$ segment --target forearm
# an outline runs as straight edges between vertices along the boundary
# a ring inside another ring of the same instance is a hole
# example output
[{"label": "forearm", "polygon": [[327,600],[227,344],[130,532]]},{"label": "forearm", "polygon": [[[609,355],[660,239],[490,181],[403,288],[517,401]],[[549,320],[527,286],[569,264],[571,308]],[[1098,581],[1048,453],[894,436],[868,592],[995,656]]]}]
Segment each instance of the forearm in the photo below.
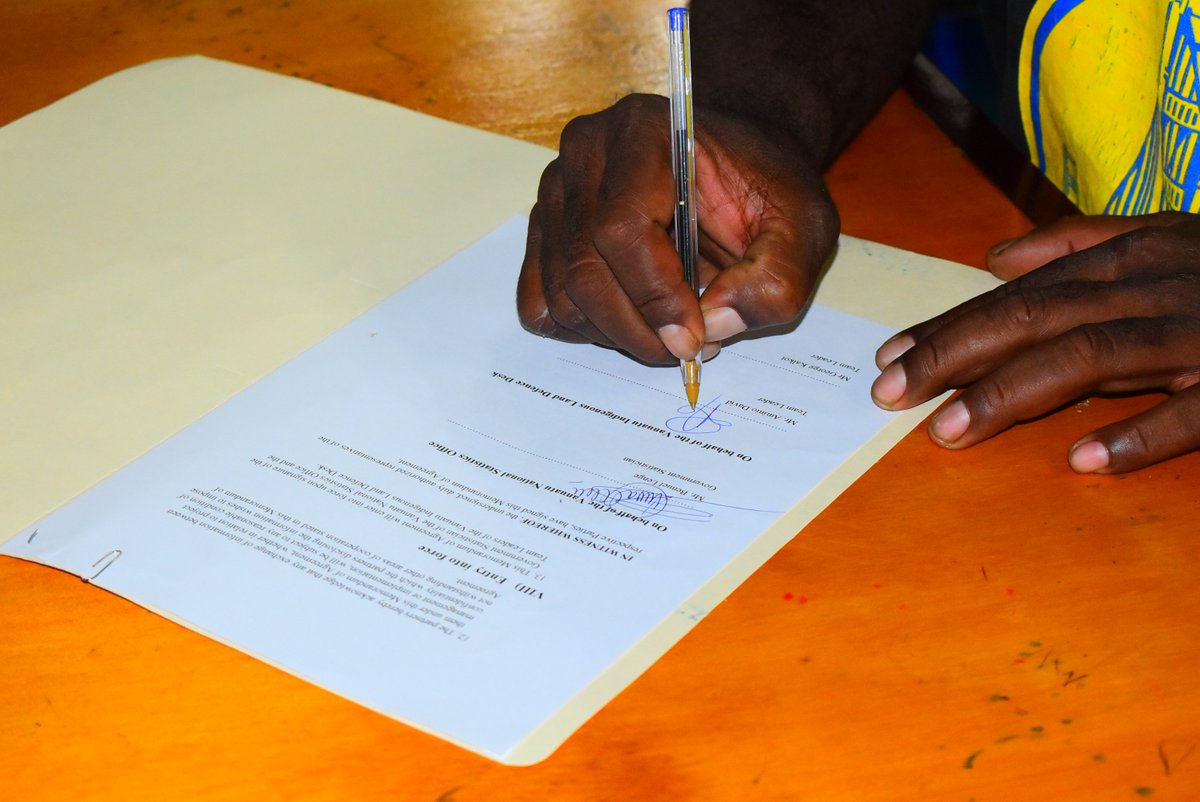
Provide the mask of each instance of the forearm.
[{"label": "forearm", "polygon": [[885,100],[918,46],[931,16],[935,0],[859,0],[851,4],[836,0],[693,0],[691,29],[696,104],[752,119],[765,129],[796,139],[817,167],[827,166]]}]

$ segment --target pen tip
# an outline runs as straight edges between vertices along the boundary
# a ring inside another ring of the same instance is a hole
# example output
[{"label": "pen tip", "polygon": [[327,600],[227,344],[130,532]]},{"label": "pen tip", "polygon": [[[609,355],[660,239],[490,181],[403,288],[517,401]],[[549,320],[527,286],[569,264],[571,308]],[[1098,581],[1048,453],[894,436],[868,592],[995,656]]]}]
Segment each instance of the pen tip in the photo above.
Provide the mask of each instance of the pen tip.
[{"label": "pen tip", "polygon": [[696,408],[698,402],[700,379],[700,364],[697,358],[681,362],[681,367],[683,374],[685,391],[690,405],[693,410]]}]

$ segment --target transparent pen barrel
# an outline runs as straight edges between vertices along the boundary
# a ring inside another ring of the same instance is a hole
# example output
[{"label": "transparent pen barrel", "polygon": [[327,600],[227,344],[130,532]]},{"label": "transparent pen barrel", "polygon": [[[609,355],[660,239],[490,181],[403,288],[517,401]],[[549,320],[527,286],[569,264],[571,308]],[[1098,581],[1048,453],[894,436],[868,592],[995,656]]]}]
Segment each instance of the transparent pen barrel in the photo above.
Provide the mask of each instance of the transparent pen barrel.
[{"label": "transparent pen barrel", "polygon": [[672,138],[672,163],[675,186],[674,235],[676,247],[683,264],[685,279],[695,291],[699,290],[697,226],[694,198],[695,172],[695,155],[692,108],[690,46],[688,15],[685,9],[672,9],[668,15],[670,101]]}]

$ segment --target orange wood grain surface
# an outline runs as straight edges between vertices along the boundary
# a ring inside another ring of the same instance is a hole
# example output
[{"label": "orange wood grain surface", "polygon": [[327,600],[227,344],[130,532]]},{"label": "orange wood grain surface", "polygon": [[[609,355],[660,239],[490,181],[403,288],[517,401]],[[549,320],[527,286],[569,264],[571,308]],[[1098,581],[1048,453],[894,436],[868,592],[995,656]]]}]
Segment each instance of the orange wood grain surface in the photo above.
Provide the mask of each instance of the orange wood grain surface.
[{"label": "orange wood grain surface", "polygon": [[[275,670],[65,574],[11,559],[0,558],[0,798],[18,800],[731,800],[1200,800],[1200,593],[1199,456],[1191,455],[1127,477],[1077,477],[1066,467],[1065,450],[1079,435],[1154,402],[1145,398],[1079,403],[960,454],[937,450],[920,430],[909,436],[665,656],[540,765],[518,769],[493,764]],[[116,70],[157,57],[201,53],[299,76],[552,147],[563,122],[635,90],[661,90],[664,65],[661,2],[562,0],[140,0],[0,0],[0,123],[8,122]],[[850,233],[978,266],[988,245],[1024,231],[1028,223],[900,92],[828,174]]]}]

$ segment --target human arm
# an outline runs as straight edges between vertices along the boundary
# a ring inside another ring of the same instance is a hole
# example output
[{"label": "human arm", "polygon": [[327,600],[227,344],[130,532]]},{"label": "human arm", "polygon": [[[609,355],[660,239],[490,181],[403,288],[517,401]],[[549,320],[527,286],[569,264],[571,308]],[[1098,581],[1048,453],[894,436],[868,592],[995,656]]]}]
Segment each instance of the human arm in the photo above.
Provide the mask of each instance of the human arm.
[{"label": "human arm", "polygon": [[931,12],[932,0],[865,0],[850,7],[830,1],[745,0],[741,2],[698,0],[692,4],[692,52],[696,126],[697,200],[703,294],[699,303],[685,281],[669,232],[674,206],[667,100],[654,96],[629,96],[603,112],[575,119],[564,128],[559,157],[546,168],[530,218],[528,245],[516,294],[521,324],[535,333],[571,341],[590,341],[622,349],[642,360],[661,363],[694,357],[705,341],[712,345],[741,331],[788,323],[801,313],[838,233],[838,218],[820,174],[882,102],[914,51]]},{"label": "human arm", "polygon": [[1163,213],[1141,217],[1071,217],[997,248],[988,257],[990,270],[1011,282],[897,335],[882,346],[876,357],[882,372],[872,390],[877,404],[890,409],[908,408],[955,386],[964,391],[932,419],[929,431],[935,442],[952,449],[969,447],[1021,421],[1031,419],[1088,394],[1163,391],[1169,396],[1141,414],[1086,434],[1069,448],[1068,463],[1078,472],[1118,473],[1134,470],[1200,447],[1200,238],[1200,215]]}]

